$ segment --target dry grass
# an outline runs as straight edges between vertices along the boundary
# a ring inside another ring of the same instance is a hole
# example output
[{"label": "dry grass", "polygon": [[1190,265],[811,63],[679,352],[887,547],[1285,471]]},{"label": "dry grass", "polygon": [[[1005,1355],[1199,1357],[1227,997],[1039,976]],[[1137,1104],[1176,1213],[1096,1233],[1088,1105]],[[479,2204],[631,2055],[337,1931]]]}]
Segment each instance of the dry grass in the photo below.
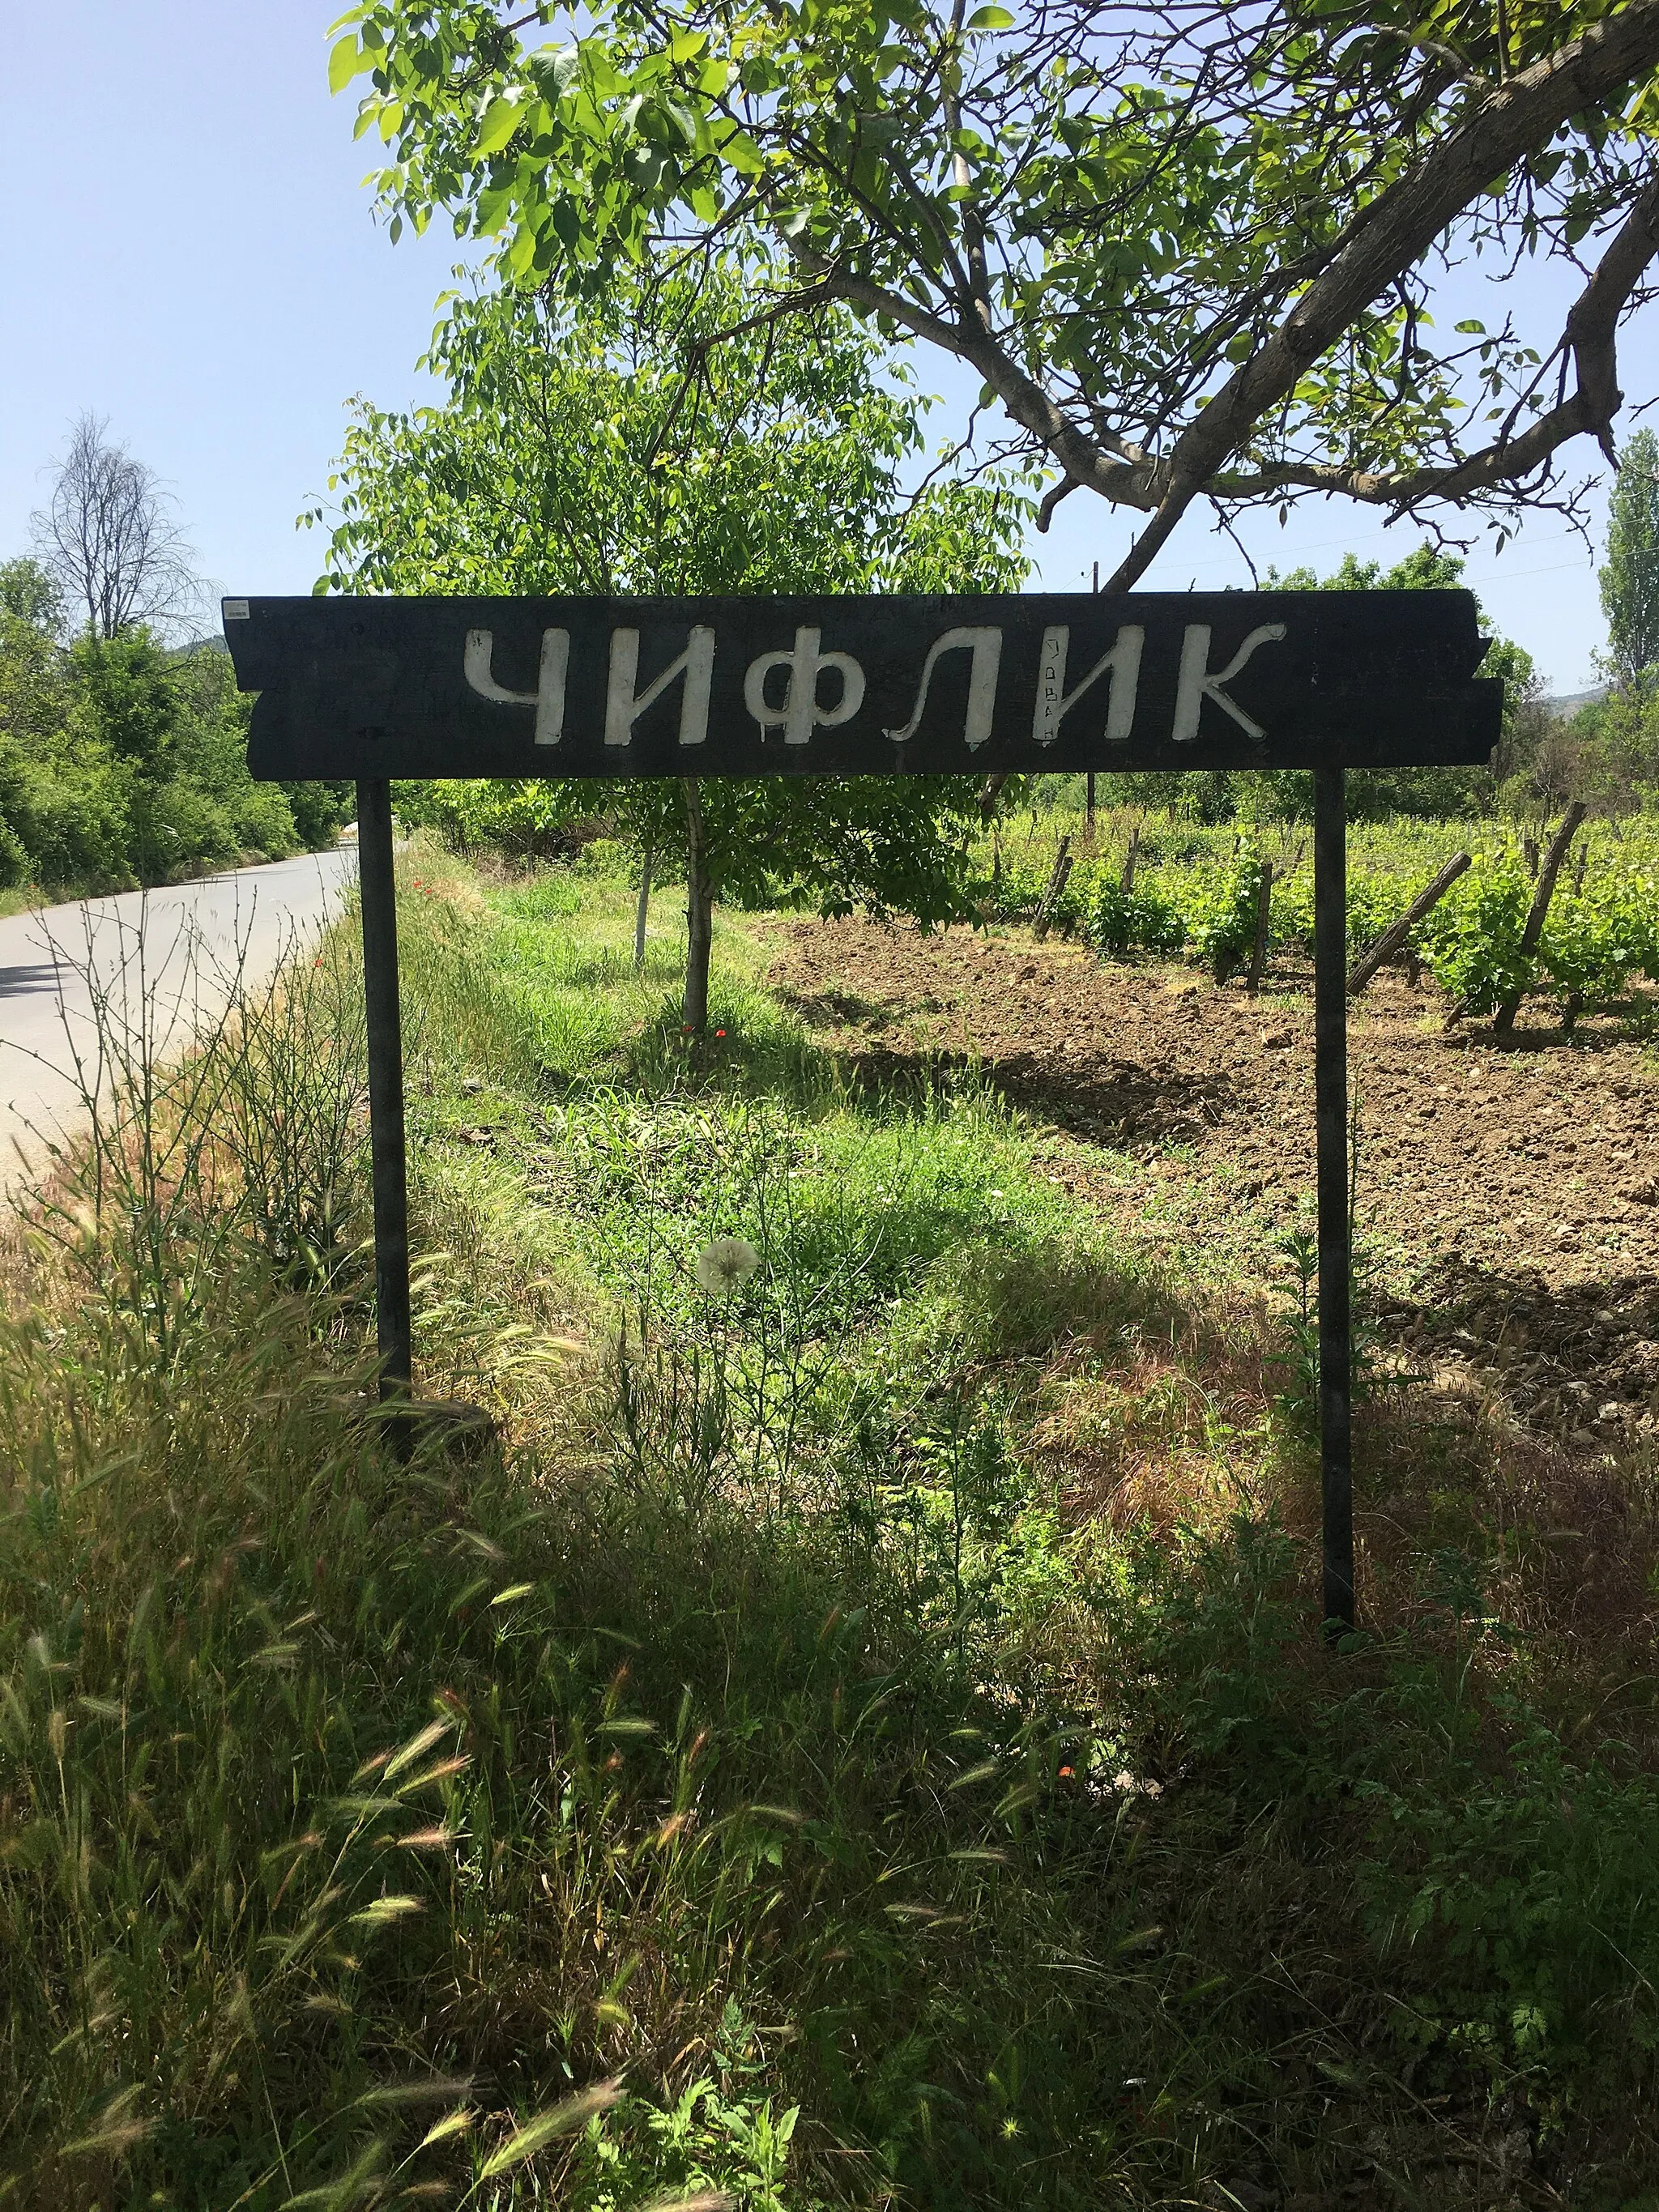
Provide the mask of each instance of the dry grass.
[{"label": "dry grass", "polygon": [[[9,1233],[0,1389],[0,1950],[14,2002],[0,2033],[0,2168],[19,2207],[549,2203],[587,2212],[714,2194],[757,2212],[837,2206],[1010,2208],[1620,2203],[1652,2182],[1654,1784],[1645,1713],[1654,1545],[1649,1472],[1545,1450],[1490,1407],[1410,1384],[1366,1410],[1360,1474],[1370,1643],[1333,1655],[1310,1632],[1312,1463],[1292,1340],[1261,1298],[1184,1279],[1036,1178],[1018,1126],[976,1099],[872,1100],[821,1066],[740,964],[722,979],[729,1061],[690,1070],[664,1044],[662,969],[631,975],[625,883],[495,888],[421,853],[405,889],[422,1368],[428,1388],[484,1398],[507,1442],[478,1462],[389,1459],[364,1418],[368,1309],[349,946],[250,1009],[149,1119],[63,1167],[36,1219]],[[696,1254],[723,1233],[752,1235],[763,1267],[727,1302],[696,1291]]]}]

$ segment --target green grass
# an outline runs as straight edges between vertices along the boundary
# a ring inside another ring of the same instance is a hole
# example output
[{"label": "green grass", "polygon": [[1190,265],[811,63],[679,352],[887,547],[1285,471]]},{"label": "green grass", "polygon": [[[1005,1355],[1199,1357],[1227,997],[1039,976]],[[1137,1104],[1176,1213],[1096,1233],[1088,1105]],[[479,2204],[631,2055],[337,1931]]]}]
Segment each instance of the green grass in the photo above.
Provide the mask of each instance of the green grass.
[{"label": "green grass", "polygon": [[[148,1151],[131,1113],[15,1241],[0,1379],[0,2203],[29,2206],[553,2205],[593,2212],[679,2201],[781,2209],[1327,2204],[1389,2173],[1426,2203],[1455,2171],[1498,2195],[1516,2142],[1573,2203],[1617,2205],[1653,2180],[1655,1781],[1636,1650],[1548,1609],[1550,1501],[1534,1484],[1527,1539],[1504,1442],[1380,1408],[1360,1481],[1390,1512],[1368,1554],[1373,1637],[1337,1657],[1312,1632],[1309,1444],[1283,1330],[1251,1296],[1171,1272],[1034,1174],[1023,1127],[974,1088],[868,1095],[764,991],[764,949],[738,924],[719,935],[714,1037],[694,1050],[678,1032],[672,897],[655,902],[646,972],[632,972],[632,891],[606,862],[492,888],[418,850],[404,887],[420,1371],[425,1389],[488,1403],[503,1442],[471,1462],[388,1454],[367,1415],[367,1265],[353,952],[342,935],[154,1101]],[[719,1237],[753,1246],[753,1273],[711,1296],[697,1265]],[[1638,1574],[1653,1547],[1632,1488],[1621,1540]]]}]

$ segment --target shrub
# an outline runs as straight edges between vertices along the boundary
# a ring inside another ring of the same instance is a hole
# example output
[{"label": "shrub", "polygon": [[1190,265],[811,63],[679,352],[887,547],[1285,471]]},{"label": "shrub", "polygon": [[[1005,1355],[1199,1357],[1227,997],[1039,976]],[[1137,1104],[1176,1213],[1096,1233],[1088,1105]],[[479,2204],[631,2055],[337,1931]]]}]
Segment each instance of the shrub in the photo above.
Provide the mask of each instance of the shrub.
[{"label": "shrub", "polygon": [[74,884],[94,890],[126,888],[135,880],[130,861],[131,774],[94,742],[74,762],[54,756],[43,757],[0,744],[0,803],[12,831],[26,850],[33,879],[48,885]]},{"label": "shrub", "polygon": [[1210,967],[1218,982],[1224,981],[1249,957],[1255,938],[1263,871],[1262,860],[1247,847],[1226,866],[1197,868],[1181,894],[1181,912],[1187,938],[1197,958]]},{"label": "shrub", "polygon": [[297,836],[307,849],[331,845],[340,828],[353,818],[356,807],[356,786],[350,781],[284,781],[276,787],[287,800]]},{"label": "shrub", "polygon": [[556,858],[573,851],[572,815],[566,787],[538,779],[509,780],[459,779],[452,781],[400,782],[393,795],[399,816],[407,822],[433,827],[447,849],[463,855],[494,848],[514,859]]},{"label": "shrub", "polygon": [[204,864],[228,865],[238,859],[239,839],[228,811],[191,778],[177,777],[156,786],[139,785],[135,801],[133,851],[141,873],[147,881],[167,881],[188,872]]},{"label": "shrub", "polygon": [[21,839],[3,818],[0,817],[0,890],[9,890],[17,887],[28,880],[30,873],[29,856]]},{"label": "shrub", "polygon": [[1534,892],[1525,866],[1514,849],[1504,846],[1496,852],[1476,855],[1468,871],[1422,924],[1422,949],[1437,981],[1474,1016],[1492,1013],[1507,996],[1526,990],[1535,979],[1536,962],[1521,954],[1521,940]]},{"label": "shrub", "polygon": [[258,852],[271,859],[285,857],[295,850],[300,842],[293,813],[284,793],[275,784],[249,782],[233,799],[229,811],[234,834],[242,849]]},{"label": "shrub", "polygon": [[1097,886],[1088,909],[1085,929],[1090,940],[1100,952],[1118,955],[1134,949],[1167,953],[1179,950],[1185,938],[1185,925],[1176,908],[1154,889],[1147,887],[1125,892],[1117,879],[1104,874]]}]

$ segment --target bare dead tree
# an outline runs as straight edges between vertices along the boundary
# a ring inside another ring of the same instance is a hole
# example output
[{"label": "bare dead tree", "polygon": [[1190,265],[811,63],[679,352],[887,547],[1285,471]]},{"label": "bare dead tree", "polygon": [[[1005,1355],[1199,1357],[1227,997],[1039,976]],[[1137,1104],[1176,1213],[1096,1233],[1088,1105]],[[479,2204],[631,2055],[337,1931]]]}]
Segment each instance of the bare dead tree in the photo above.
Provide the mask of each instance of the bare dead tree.
[{"label": "bare dead tree", "polygon": [[107,437],[108,421],[87,411],[74,423],[66,455],[58,468],[49,507],[31,518],[37,553],[76,608],[84,611],[87,632],[106,641],[141,623],[165,631],[186,624],[201,609],[201,591],[194,567],[194,552],[175,522],[175,503],[154,471]]}]

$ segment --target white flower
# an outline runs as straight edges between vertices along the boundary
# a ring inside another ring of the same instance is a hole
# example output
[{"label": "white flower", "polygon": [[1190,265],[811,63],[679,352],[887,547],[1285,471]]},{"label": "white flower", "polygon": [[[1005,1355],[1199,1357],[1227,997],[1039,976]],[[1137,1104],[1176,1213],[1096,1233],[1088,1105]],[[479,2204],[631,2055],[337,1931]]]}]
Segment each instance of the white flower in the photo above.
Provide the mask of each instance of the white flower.
[{"label": "white flower", "polygon": [[711,1296],[728,1296],[741,1286],[755,1273],[760,1263],[760,1255],[753,1245],[742,1237],[723,1237],[715,1240],[702,1255],[696,1265],[696,1279],[702,1289]]}]

